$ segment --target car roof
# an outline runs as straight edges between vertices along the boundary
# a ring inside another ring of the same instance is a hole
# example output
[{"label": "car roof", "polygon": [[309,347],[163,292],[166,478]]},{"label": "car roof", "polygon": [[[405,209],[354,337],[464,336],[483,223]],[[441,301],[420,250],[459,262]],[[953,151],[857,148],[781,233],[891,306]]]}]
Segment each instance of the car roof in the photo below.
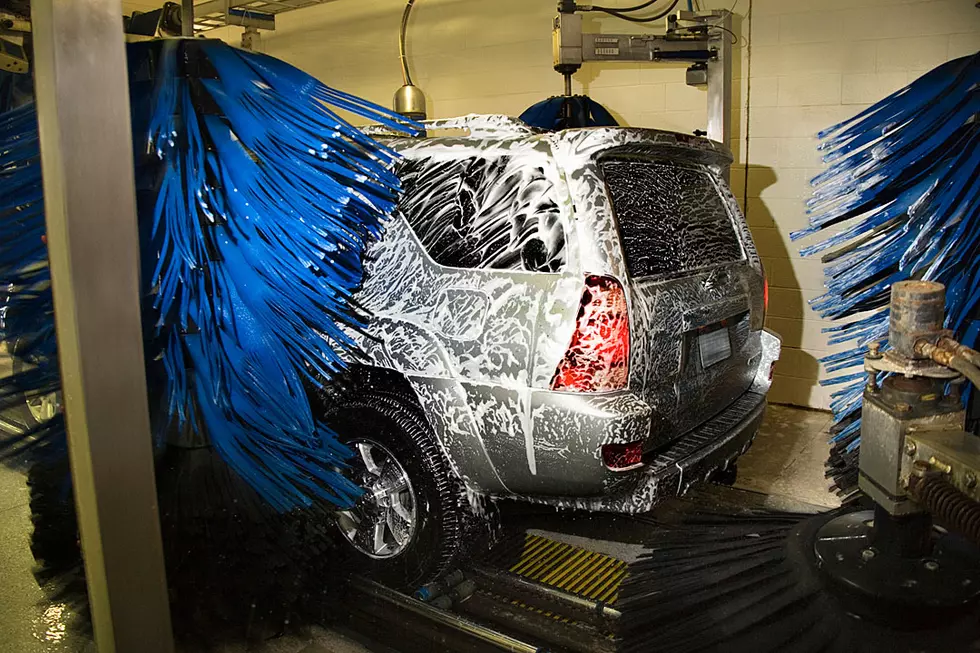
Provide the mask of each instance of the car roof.
[{"label": "car roof", "polygon": [[449,150],[457,151],[460,157],[465,156],[470,149],[480,151],[495,149],[541,149],[589,154],[614,148],[654,151],[687,159],[696,158],[709,164],[727,166],[734,160],[730,150],[722,144],[697,135],[649,128],[623,127],[596,127],[574,128],[551,132],[531,127],[511,116],[471,114],[463,117],[424,121],[425,134],[417,137],[396,137],[384,128],[369,128],[364,130],[407,158],[415,158]]}]

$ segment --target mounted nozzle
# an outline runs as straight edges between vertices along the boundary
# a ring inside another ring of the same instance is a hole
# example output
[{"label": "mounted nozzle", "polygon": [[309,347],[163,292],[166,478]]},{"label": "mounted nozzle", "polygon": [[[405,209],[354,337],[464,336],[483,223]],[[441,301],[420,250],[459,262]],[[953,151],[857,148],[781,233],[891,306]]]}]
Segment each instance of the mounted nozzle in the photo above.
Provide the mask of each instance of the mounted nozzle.
[{"label": "mounted nozzle", "polygon": [[393,109],[398,113],[414,120],[423,120],[427,117],[425,96],[421,89],[413,84],[406,55],[406,34],[409,17],[415,0],[407,0],[402,19],[399,34],[399,56],[403,79],[403,84],[396,92],[393,99]]}]

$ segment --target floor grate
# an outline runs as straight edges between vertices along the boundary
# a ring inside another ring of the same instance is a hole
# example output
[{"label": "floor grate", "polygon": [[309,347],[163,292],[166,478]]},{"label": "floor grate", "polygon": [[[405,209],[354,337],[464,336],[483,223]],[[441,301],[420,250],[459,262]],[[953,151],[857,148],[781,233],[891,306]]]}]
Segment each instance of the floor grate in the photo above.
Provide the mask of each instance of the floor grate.
[{"label": "floor grate", "polygon": [[[580,597],[613,605],[617,600],[620,586],[627,573],[628,563],[603,554],[534,534],[522,533],[508,538],[494,549],[490,562],[499,568],[505,568],[512,574],[574,594]],[[575,621],[554,613],[534,608],[519,600],[513,600],[497,595],[512,604],[549,616],[566,623],[575,623]]]}]

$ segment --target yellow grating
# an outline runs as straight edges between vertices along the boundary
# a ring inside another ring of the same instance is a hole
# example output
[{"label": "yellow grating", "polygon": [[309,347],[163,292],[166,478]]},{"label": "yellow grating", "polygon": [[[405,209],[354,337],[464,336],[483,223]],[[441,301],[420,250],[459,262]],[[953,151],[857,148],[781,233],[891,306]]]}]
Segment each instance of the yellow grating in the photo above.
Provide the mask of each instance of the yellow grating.
[{"label": "yellow grating", "polygon": [[[509,572],[590,599],[612,604],[616,601],[620,585],[627,572],[627,563],[602,554],[540,536],[525,533],[524,539],[517,563],[510,567]],[[533,611],[550,616],[565,622],[571,621],[563,617],[539,610]],[[528,608],[523,602],[512,600],[513,605]]]}]

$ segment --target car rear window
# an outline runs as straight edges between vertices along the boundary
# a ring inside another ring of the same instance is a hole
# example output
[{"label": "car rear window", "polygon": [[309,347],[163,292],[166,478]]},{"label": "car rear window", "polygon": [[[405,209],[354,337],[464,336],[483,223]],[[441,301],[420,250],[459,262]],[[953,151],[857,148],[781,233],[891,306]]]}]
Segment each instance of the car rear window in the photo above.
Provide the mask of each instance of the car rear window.
[{"label": "car rear window", "polygon": [[633,278],[660,275],[675,275],[696,269],[743,259],[743,251],[724,200],[709,174],[701,169],[659,161],[630,158],[600,160],[600,165],[617,220],[628,270]]}]

